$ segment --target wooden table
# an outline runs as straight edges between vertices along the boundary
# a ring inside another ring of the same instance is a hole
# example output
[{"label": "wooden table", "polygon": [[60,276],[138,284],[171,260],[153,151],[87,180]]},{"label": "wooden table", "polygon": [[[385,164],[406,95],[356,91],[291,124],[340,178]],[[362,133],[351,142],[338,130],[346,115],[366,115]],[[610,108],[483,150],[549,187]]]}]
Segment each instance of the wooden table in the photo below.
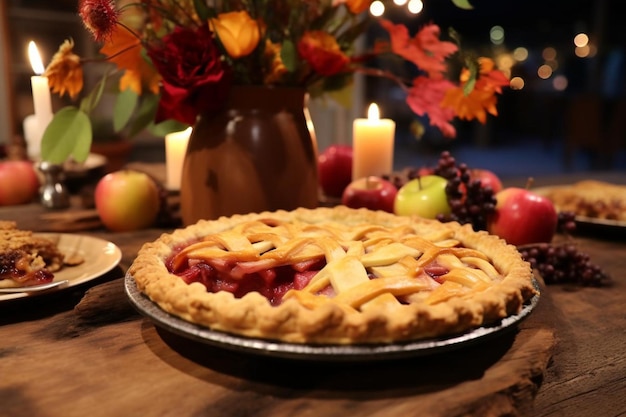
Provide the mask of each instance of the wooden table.
[{"label": "wooden table", "polygon": [[[287,360],[235,352],[191,341],[159,328],[136,312],[126,298],[122,278],[142,244],[169,230],[165,228],[113,234],[93,225],[82,233],[112,241],[123,251],[123,259],[116,269],[89,283],[41,296],[0,302],[0,415],[5,416],[222,416],[484,416],[626,416],[626,274],[626,239],[586,236],[577,238],[578,245],[612,276],[616,284],[606,288],[583,288],[570,285],[542,287],[541,300],[531,315],[512,331],[456,350],[403,359],[350,363],[327,363]],[[43,232],[55,225],[38,204],[0,208],[0,219],[16,219],[21,227]]]}]

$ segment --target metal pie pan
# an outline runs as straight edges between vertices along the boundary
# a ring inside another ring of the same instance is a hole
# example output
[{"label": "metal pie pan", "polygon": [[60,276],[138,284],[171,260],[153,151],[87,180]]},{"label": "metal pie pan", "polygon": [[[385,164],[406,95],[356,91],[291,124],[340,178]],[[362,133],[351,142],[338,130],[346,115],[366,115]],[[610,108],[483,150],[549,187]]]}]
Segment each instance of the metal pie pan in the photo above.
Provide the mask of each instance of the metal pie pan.
[{"label": "metal pie pan", "polygon": [[[443,338],[427,339],[391,344],[353,345],[323,345],[288,343],[262,339],[251,338],[213,330],[184,320],[166,312],[137,289],[134,278],[129,274],[125,275],[125,289],[132,305],[143,315],[148,318],[157,326],[188,339],[221,348],[270,357],[303,360],[331,361],[360,361],[383,360],[429,355],[459,348],[475,343],[481,342],[504,331],[513,329],[532,312],[539,300],[538,294],[529,300],[518,314],[506,317],[493,325],[479,327],[462,334]],[[534,281],[535,288],[539,285]]]}]

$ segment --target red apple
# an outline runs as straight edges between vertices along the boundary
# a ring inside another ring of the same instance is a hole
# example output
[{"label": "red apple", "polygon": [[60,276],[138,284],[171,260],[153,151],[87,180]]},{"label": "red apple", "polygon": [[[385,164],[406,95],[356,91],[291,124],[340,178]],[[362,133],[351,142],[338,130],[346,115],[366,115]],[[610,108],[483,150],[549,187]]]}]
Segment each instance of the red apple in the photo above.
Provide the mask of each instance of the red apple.
[{"label": "red apple", "polygon": [[391,182],[379,177],[371,176],[370,177],[362,178],[350,182],[342,194],[341,203],[346,206],[353,208],[367,208],[373,210],[382,210],[393,214],[395,197],[398,190]]},{"label": "red apple", "polygon": [[23,160],[7,160],[0,162],[0,206],[15,205],[29,203],[37,196],[40,185],[39,178],[32,162]]},{"label": "red apple", "polygon": [[352,171],[353,151],[350,145],[333,144],[326,148],[318,157],[318,176],[319,184],[324,194],[331,197],[341,197],[344,190],[352,180]]},{"label": "red apple", "polygon": [[110,230],[115,232],[137,230],[148,227],[154,224],[160,211],[160,190],[154,180],[148,174],[135,170],[125,169],[112,172],[101,178],[96,185],[94,197],[96,210],[104,226]]},{"label": "red apple", "polygon": [[509,243],[517,246],[531,243],[550,242],[557,230],[558,222],[558,214],[552,201],[545,197],[523,188],[512,187],[504,189],[496,194],[497,203],[495,213],[488,219],[487,228],[488,232],[499,236]]},{"label": "red apple", "polygon": [[403,185],[398,191],[394,206],[394,210],[395,214],[403,216],[417,215],[424,218],[435,219],[438,214],[450,214],[450,208],[445,190],[447,185],[447,179],[436,175],[426,175],[412,180]]},{"label": "red apple", "polygon": [[481,181],[481,186],[484,187],[490,186],[494,193],[495,194],[499,192],[503,189],[502,182],[498,176],[493,172],[489,170],[485,169],[470,169],[470,177],[472,180],[476,179]]}]

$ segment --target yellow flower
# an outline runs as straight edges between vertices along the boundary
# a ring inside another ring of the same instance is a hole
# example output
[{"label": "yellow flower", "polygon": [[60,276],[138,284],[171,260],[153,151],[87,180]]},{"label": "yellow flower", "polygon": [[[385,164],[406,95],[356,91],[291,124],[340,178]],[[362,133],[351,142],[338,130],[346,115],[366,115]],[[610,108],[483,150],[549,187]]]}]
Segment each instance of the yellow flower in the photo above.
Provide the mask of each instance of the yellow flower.
[{"label": "yellow flower", "polygon": [[247,11],[236,11],[218,14],[217,19],[211,19],[212,29],[218,36],[220,40],[230,57],[236,59],[248,55],[255,49],[259,42],[260,38],[260,30],[258,22],[251,18]]},{"label": "yellow flower", "polygon": [[284,74],[288,72],[280,56],[281,45],[267,40],[264,52],[265,56],[264,58],[268,69],[267,74],[264,79],[264,84],[273,84],[279,81]]},{"label": "yellow flower", "polygon": [[83,70],[80,57],[73,52],[74,42],[70,39],[63,42],[53,57],[44,74],[48,79],[49,84],[52,91],[61,95],[68,93],[72,99],[76,98],[83,88]]}]

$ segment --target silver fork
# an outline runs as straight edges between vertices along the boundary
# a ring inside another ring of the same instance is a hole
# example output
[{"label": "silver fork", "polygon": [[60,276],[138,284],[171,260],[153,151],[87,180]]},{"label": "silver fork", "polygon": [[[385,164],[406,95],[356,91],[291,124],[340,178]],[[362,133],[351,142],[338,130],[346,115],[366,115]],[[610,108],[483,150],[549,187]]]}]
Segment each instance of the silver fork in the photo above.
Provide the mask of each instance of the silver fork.
[{"label": "silver fork", "polygon": [[69,280],[63,280],[61,281],[55,281],[44,284],[37,285],[24,287],[0,288],[0,293],[24,293],[37,292],[46,290],[58,287],[59,288],[63,288],[69,284]]}]

